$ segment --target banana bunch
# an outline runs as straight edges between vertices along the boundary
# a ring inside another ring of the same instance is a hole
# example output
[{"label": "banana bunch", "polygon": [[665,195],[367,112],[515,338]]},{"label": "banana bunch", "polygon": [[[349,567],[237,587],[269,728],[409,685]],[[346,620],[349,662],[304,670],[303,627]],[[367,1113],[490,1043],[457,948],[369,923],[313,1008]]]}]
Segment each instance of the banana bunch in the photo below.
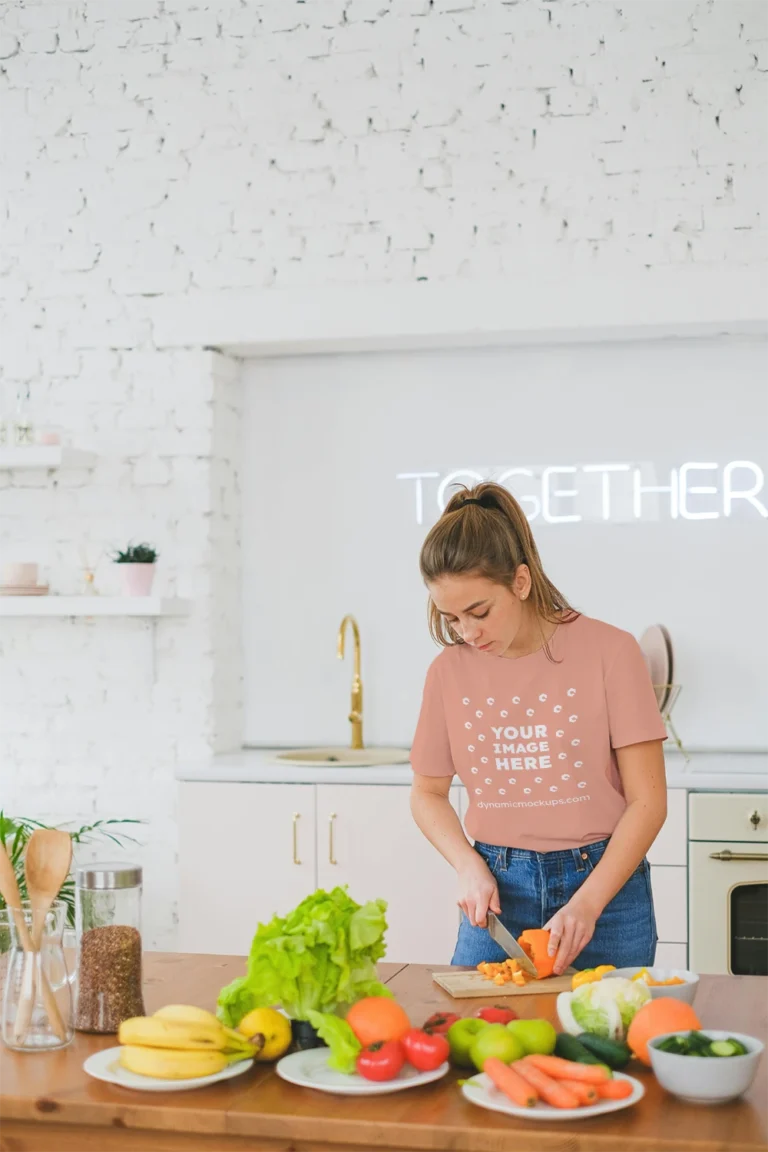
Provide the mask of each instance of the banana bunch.
[{"label": "banana bunch", "polygon": [[118,1037],[121,1045],[120,1064],[130,1072],[162,1079],[189,1079],[207,1076],[220,1072],[230,1064],[257,1056],[258,1048],[237,1031],[226,1027],[211,1013],[193,1006],[169,1005],[150,1017],[131,1018],[121,1024]]}]

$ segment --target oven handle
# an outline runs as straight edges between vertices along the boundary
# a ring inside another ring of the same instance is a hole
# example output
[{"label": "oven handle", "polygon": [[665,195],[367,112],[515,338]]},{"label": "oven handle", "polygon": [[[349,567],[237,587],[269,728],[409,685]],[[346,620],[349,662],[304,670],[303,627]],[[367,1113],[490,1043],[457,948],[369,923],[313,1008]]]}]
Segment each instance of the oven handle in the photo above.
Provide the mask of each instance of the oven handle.
[{"label": "oven handle", "polygon": [[740,852],[732,853],[730,850],[726,849],[719,852],[710,853],[710,858],[716,860],[727,861],[768,861],[768,853],[750,852]]}]

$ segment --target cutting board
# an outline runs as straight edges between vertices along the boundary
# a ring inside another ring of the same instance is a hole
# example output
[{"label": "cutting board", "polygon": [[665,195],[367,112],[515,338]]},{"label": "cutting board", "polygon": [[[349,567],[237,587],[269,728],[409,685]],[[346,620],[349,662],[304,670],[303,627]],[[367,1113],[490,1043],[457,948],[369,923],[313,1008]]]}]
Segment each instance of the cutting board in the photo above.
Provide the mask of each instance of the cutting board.
[{"label": "cutting board", "polygon": [[561,976],[554,976],[539,980],[534,980],[522,987],[516,985],[510,982],[504,985],[496,985],[477,971],[454,971],[432,972],[432,980],[456,999],[485,997],[490,999],[518,995],[528,995],[546,993],[554,994],[571,990],[572,975],[575,970],[571,969]]}]

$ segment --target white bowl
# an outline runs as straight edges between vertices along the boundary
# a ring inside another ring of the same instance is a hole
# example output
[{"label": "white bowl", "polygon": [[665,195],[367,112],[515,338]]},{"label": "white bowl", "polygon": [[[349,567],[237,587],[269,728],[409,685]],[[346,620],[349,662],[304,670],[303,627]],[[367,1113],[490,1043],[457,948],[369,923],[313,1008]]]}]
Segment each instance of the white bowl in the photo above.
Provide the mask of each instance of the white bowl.
[{"label": "white bowl", "polygon": [[652,1068],[660,1084],[669,1092],[689,1102],[700,1104],[718,1104],[734,1099],[746,1092],[753,1082],[764,1046],[760,1040],[741,1033],[703,1028],[702,1033],[714,1040],[736,1039],[748,1050],[746,1055],[727,1057],[692,1057],[660,1051],[657,1045],[670,1036],[687,1036],[689,1030],[669,1033],[655,1037],[648,1045]]},{"label": "white bowl", "polygon": [[[647,985],[642,981],[649,991],[652,999],[670,997],[692,1005],[695,998],[699,981],[699,976],[691,971],[672,968],[650,967],[646,969],[653,979],[662,980],[678,977],[686,983],[664,986],[657,986]],[[636,974],[642,970],[642,966],[621,968],[605,974],[604,978],[621,977],[632,980]]]}]

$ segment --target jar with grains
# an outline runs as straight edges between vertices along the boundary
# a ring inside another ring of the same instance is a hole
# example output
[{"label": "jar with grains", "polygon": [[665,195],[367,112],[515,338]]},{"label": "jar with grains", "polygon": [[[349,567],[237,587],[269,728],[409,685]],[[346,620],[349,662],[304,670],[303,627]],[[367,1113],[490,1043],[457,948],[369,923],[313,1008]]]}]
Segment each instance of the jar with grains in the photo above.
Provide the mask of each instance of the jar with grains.
[{"label": "jar with grains", "polygon": [[78,981],[75,1026],[78,1031],[96,1033],[117,1033],[122,1020],[143,1015],[141,916],[142,868],[133,864],[107,863],[79,867],[76,873],[76,918],[78,961]]}]

